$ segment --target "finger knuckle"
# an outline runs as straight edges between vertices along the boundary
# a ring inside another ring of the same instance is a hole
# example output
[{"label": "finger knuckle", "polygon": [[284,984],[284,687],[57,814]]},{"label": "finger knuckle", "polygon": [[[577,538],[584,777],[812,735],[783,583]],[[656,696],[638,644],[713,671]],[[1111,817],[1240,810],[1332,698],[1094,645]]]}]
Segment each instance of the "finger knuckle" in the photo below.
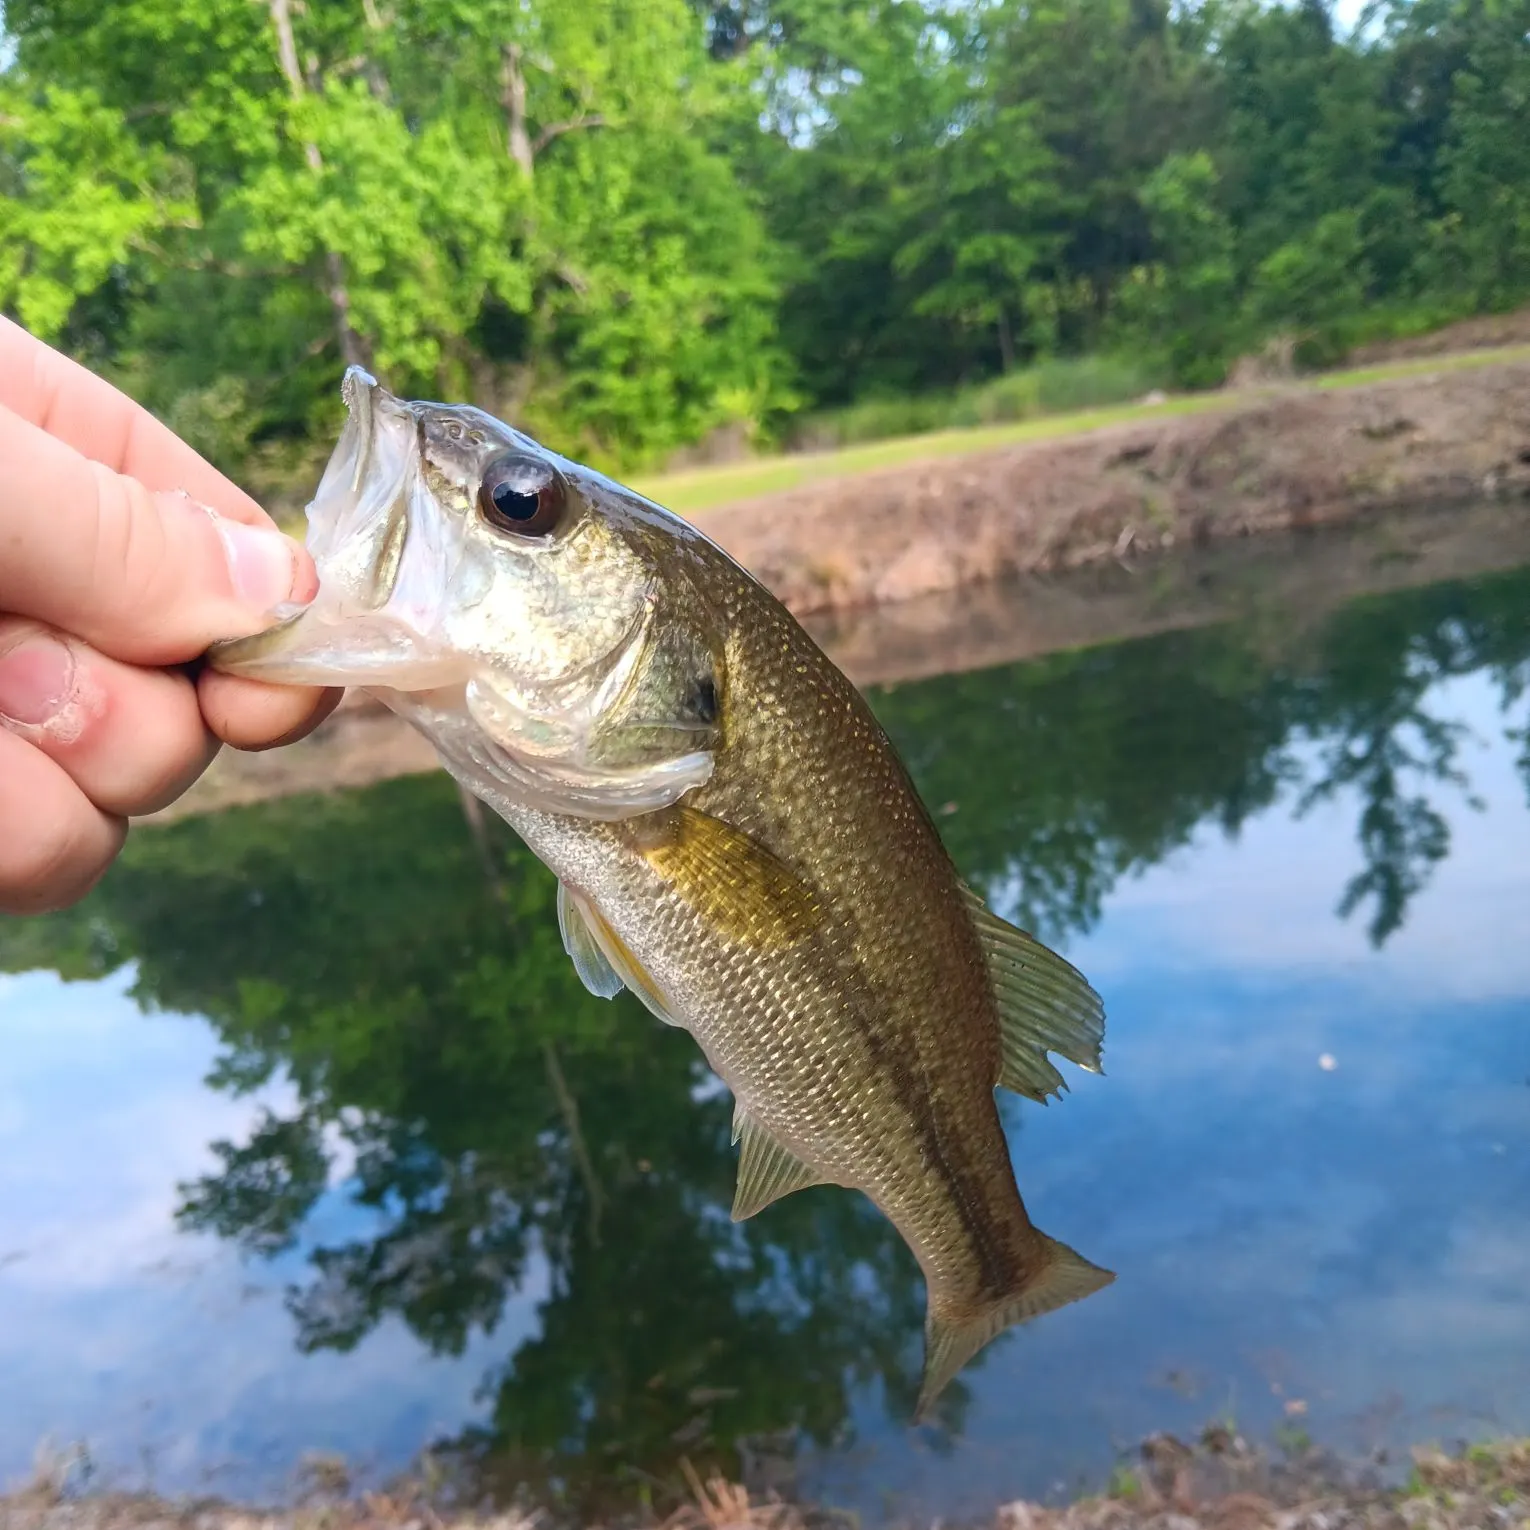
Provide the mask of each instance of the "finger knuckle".
[{"label": "finger knuckle", "polygon": [[168,539],[158,504],[142,484],[99,466],[95,468],[97,507],[94,544],[91,550],[92,589],[111,594],[141,610],[151,610],[164,594]]},{"label": "finger knuckle", "polygon": [[65,820],[54,820],[28,834],[14,833],[0,873],[0,905],[9,913],[23,915],[52,912],[69,906],[84,897],[104,875],[122,844],[127,827],[123,824],[104,824],[93,812]]},{"label": "finger knuckle", "polygon": [[137,771],[121,803],[111,805],[118,811],[136,816],[158,810],[178,798],[206,767],[215,751],[215,742],[199,725],[194,732],[188,729],[184,737],[163,741],[154,757],[143,762]]}]

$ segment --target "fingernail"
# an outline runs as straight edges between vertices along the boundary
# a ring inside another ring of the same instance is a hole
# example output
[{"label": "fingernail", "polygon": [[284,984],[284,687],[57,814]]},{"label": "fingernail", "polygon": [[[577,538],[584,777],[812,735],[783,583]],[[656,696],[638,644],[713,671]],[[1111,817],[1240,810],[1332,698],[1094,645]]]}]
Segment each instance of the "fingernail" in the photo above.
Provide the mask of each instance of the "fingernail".
[{"label": "fingernail", "polygon": [[292,595],[297,568],[296,544],[277,530],[250,526],[214,515],[213,519],[223,543],[234,589],[241,599],[264,614],[288,600]]},{"label": "fingernail", "polygon": [[75,665],[73,654],[66,645],[49,637],[40,635],[26,638],[0,655],[0,721],[30,727],[46,724],[70,701],[74,691]]}]

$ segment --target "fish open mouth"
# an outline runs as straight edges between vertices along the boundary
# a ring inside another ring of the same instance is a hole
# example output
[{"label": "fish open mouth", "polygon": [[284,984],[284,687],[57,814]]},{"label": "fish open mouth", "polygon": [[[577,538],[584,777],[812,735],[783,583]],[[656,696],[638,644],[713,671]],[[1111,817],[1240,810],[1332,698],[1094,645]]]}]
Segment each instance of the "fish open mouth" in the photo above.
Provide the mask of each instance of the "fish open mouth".
[{"label": "fish open mouth", "polygon": [[446,597],[452,550],[443,514],[433,505],[421,477],[418,423],[412,406],[388,393],[362,367],[348,367],[340,390],[349,415],[308,510],[307,544],[319,574],[319,589],[311,604],[274,611],[275,623],[257,634],[212,645],[206,657],[215,670],[280,684],[425,690],[464,680],[463,661],[430,637]]}]

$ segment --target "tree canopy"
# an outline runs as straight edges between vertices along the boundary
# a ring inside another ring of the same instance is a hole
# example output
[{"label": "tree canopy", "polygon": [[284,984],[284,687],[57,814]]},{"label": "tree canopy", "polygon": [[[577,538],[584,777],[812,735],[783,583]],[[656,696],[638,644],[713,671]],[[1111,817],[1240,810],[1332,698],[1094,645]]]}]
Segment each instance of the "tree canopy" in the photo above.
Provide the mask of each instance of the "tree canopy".
[{"label": "tree canopy", "polygon": [[1530,0],[1374,0],[1349,32],[1320,0],[442,0],[7,0],[0,81],[0,309],[112,373],[230,468],[254,446],[328,428],[340,362],[367,361],[408,392],[473,398],[571,450],[615,465],[653,460],[724,427],[768,435],[795,411],[982,380],[1033,361],[1110,349],[1151,360],[1167,380],[1216,382],[1234,356],[1279,333],[1319,361],[1364,335],[1517,302],[1530,290]]}]

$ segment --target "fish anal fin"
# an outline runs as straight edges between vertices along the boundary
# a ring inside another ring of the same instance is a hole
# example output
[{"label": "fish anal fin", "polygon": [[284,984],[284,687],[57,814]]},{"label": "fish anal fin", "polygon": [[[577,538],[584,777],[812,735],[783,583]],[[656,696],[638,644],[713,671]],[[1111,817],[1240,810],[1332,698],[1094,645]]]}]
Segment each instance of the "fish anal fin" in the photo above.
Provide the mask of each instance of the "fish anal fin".
[{"label": "fish anal fin", "polygon": [[821,1174],[781,1145],[741,1107],[736,1107],[734,1121],[734,1141],[740,1143],[737,1185],[731,1215],[734,1222],[746,1220],[785,1195],[825,1182]]},{"label": "fish anal fin", "polygon": [[623,980],[602,951],[579,900],[560,881],[557,896],[557,915],[564,946],[582,983],[592,993],[601,998],[613,998],[624,986]]},{"label": "fish anal fin", "polygon": [[914,1421],[923,1421],[946,1386],[975,1355],[1002,1332],[1094,1294],[1115,1281],[1115,1274],[1095,1265],[1058,1240],[1039,1234],[1045,1252],[1040,1267],[1014,1290],[974,1309],[970,1304],[943,1304],[932,1298],[927,1316],[924,1371]]},{"label": "fish anal fin", "polygon": [[779,951],[795,945],[821,923],[825,912],[813,889],[795,872],[751,836],[720,819],[682,804],[633,828],[638,849],[655,871],[713,928],[730,941],[758,951]]},{"label": "fish anal fin", "polygon": [[1042,1102],[1066,1089],[1063,1079],[1046,1054],[1053,1052],[1094,1073],[1100,1073],[1105,1019],[1102,999],[1078,970],[1035,938],[991,913],[974,893],[962,887],[1000,1012],[1002,1062],[999,1085]]}]

